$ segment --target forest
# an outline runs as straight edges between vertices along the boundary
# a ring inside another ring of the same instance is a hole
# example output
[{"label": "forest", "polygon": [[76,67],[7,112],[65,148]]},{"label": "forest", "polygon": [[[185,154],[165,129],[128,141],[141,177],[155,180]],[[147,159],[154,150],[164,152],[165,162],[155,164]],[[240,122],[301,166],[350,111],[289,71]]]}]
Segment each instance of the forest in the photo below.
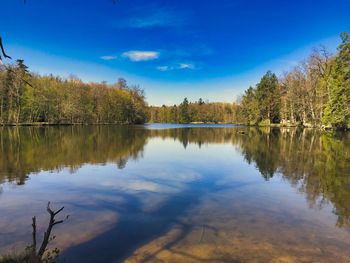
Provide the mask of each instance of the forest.
[{"label": "forest", "polygon": [[141,124],[146,122],[161,123],[230,123],[265,126],[273,125],[333,128],[345,129],[350,127],[350,41],[349,34],[341,33],[341,42],[336,53],[332,55],[323,47],[314,50],[307,59],[301,62],[291,70],[278,77],[269,70],[255,87],[249,87],[237,101],[232,103],[225,103],[204,101],[201,97],[197,102],[190,102],[186,97],[180,105],[158,107],[154,106],[147,106],[144,91],[137,86],[128,86],[127,82],[121,78],[114,84],[110,85],[104,82],[100,83],[85,83],[74,76],[65,79],[51,75],[43,76],[29,72],[23,60],[17,60],[15,64],[0,65],[0,125],[35,124],[39,123],[54,124]]},{"label": "forest", "polygon": [[188,123],[192,122],[217,123],[234,123],[265,126],[273,125],[336,128],[350,128],[350,41],[349,34],[341,33],[341,42],[335,55],[331,55],[325,48],[314,49],[310,56],[295,67],[278,78],[275,74],[269,71],[264,75],[255,87],[249,87],[235,103],[213,103],[205,102],[201,99],[197,102],[192,103],[185,98],[180,105],[156,107],[150,107],[148,114],[150,122]]},{"label": "forest", "polygon": [[73,76],[65,79],[51,75],[47,76],[41,76],[37,74],[30,73],[23,60],[18,60],[13,64],[0,66],[0,125],[36,124],[36,123],[59,124],[135,124],[144,123],[146,119],[146,105],[144,92],[137,86],[128,86],[127,82],[121,78],[115,84],[109,85],[105,83],[85,83]]},{"label": "forest", "polygon": [[186,97],[180,105],[156,107],[152,106],[148,108],[148,118],[149,122],[154,123],[231,123],[235,122],[240,119],[238,108],[238,105],[234,103],[230,104],[231,103],[209,102],[204,102],[201,98],[195,102],[189,102]]}]

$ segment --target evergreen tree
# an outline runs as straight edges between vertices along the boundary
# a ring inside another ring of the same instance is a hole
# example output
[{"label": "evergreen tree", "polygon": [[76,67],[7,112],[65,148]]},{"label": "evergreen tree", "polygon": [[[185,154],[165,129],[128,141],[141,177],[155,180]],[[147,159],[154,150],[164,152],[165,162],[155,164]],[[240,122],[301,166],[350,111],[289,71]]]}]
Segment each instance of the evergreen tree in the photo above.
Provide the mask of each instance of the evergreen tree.
[{"label": "evergreen tree", "polygon": [[259,119],[259,106],[258,101],[256,95],[256,90],[252,87],[250,87],[250,88],[246,90],[241,102],[242,107],[242,111],[243,117],[246,123],[252,125],[257,124],[257,123]]},{"label": "evergreen tree", "polygon": [[256,94],[259,105],[260,113],[262,120],[267,120],[271,123],[275,123],[279,122],[280,118],[279,113],[280,115],[280,96],[278,80],[275,74],[270,71],[268,71],[262,78],[260,82],[257,85]]},{"label": "evergreen tree", "polygon": [[184,99],[180,106],[180,123],[190,123],[191,121],[189,111],[189,103],[187,98],[184,98]]},{"label": "evergreen tree", "polygon": [[350,125],[350,43],[349,34],[343,32],[341,36],[342,40],[342,44],[338,48],[339,52],[335,59],[331,62],[332,64],[330,78],[330,99],[326,107],[324,118],[324,122],[333,126],[341,128],[346,127]]}]

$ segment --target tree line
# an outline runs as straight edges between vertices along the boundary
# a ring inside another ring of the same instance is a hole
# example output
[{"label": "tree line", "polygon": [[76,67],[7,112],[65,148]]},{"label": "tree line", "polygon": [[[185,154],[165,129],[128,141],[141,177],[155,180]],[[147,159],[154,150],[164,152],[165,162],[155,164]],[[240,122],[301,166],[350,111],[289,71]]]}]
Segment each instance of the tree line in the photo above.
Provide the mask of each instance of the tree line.
[{"label": "tree line", "polygon": [[185,98],[180,105],[156,107],[149,107],[148,118],[150,122],[176,122],[181,123],[198,122],[235,123],[266,126],[276,124],[283,126],[294,126],[346,128],[350,128],[350,38],[348,33],[341,33],[341,42],[335,55],[331,55],[325,48],[314,49],[310,56],[288,72],[285,73],[279,78],[269,70],[255,87],[249,87],[236,103],[204,103],[202,99],[197,102],[191,103]]},{"label": "tree line", "polygon": [[180,105],[178,105],[157,107],[153,106],[148,108],[148,121],[155,123],[232,123],[239,118],[236,114],[238,113],[237,107],[239,107],[234,103],[204,102],[201,98],[195,102],[189,102],[186,97]]},{"label": "tree line", "polygon": [[30,73],[27,67],[22,60],[18,60],[13,65],[4,65],[0,67],[0,125],[19,124],[47,123],[54,124],[135,124],[144,123],[146,119],[146,105],[144,92],[137,86],[128,86],[127,82],[123,79],[119,79],[115,84],[109,85],[105,83],[85,83],[75,77],[71,77],[64,79],[50,75],[46,76]]},{"label": "tree line", "polygon": [[104,83],[85,83],[74,77],[64,79],[50,75],[46,76],[30,73],[22,60],[17,60],[15,64],[0,66],[0,125],[17,124],[48,123],[53,124],[137,124],[146,122],[173,123],[238,123],[252,125],[265,125],[278,124],[284,126],[318,126],[338,128],[345,128],[350,127],[350,39],[348,33],[341,33],[342,41],[335,56],[330,54],[323,48],[315,49],[309,57],[291,70],[285,73],[279,78],[272,72],[267,72],[255,87],[249,87],[238,101],[233,103],[205,102],[201,98],[195,102],[189,102],[186,97],[180,105],[156,107],[147,107],[144,92],[137,86],[128,86],[124,79],[119,79],[116,84],[108,85]]},{"label": "tree line", "polygon": [[274,123],[278,123],[288,126],[300,125],[307,126],[322,126],[340,128],[347,128],[350,124],[350,41],[348,33],[341,33],[342,42],[338,48],[338,52],[334,55],[329,54],[325,48],[315,49],[309,57],[290,71],[285,73],[279,80],[271,71],[265,74],[255,88],[251,87],[246,90],[240,101],[240,110],[243,121],[248,124],[259,124],[264,125]]}]

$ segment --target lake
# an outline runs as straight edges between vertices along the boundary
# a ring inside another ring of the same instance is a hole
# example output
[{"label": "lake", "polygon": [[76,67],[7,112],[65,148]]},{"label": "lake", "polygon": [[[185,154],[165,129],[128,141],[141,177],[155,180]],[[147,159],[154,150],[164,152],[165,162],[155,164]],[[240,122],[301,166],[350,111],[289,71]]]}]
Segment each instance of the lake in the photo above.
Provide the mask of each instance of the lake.
[{"label": "lake", "polygon": [[53,208],[65,207],[61,217],[69,215],[68,220],[53,229],[56,238],[49,246],[61,248],[60,257],[68,262],[102,262],[106,263],[123,262],[350,262],[350,133],[327,133],[309,129],[292,129],[250,128],[231,125],[170,125],[153,124],[142,126],[85,126],[0,128],[0,254],[23,250],[31,241],[31,217],[37,215],[38,233],[41,238],[49,220],[45,205],[50,201]]}]

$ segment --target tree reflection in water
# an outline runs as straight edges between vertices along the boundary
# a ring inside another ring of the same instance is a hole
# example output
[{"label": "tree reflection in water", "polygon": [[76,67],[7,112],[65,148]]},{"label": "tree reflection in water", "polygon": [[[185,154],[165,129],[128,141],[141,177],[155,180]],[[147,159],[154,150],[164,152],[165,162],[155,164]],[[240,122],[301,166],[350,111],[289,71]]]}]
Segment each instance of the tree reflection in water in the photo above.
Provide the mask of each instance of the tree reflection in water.
[{"label": "tree reflection in water", "polygon": [[[320,209],[332,204],[333,212],[337,217],[337,226],[343,228],[350,227],[350,133],[325,133],[314,130],[255,128],[238,127],[234,128],[204,128],[148,129],[142,126],[68,126],[66,127],[44,127],[1,128],[0,133],[0,181],[23,185],[30,176],[41,171],[51,171],[58,172],[68,167],[72,174],[86,164],[101,165],[115,163],[119,169],[124,169],[130,159],[136,160],[142,158],[147,144],[153,139],[168,140],[180,142],[186,151],[192,151],[189,146],[197,145],[199,150],[208,145],[231,145],[241,153],[247,163],[254,165],[266,181],[281,177],[305,196],[310,207]],[[139,258],[149,250],[156,254],[160,246],[146,247],[146,252],[141,249],[143,245],[152,244],[152,239],[170,249],[174,249],[171,244],[184,240],[190,231],[194,231],[200,240],[206,230],[208,235],[219,236],[224,234],[216,229],[210,230],[209,224],[205,227],[197,223],[184,221],[183,217],[198,205],[200,199],[211,193],[215,195],[216,191],[225,191],[224,186],[217,188],[215,178],[209,178],[199,182],[183,182],[187,187],[167,198],[164,204],[152,212],[145,214],[143,201],[157,196],[153,191],[159,187],[173,191],[179,187],[178,182],[171,182],[145,176],[142,187],[148,186],[148,196],[139,191],[134,193],[120,192],[115,198],[126,201],[121,206],[105,200],[98,199],[93,207],[89,203],[86,209],[97,210],[101,207],[108,207],[116,213],[124,213],[115,225],[89,241],[67,250],[67,255],[73,255],[78,251],[85,251],[87,247],[107,246],[106,240],[112,240],[114,235],[119,236],[119,241],[114,240],[110,245],[111,254],[109,258],[124,258],[137,248],[141,248],[136,254],[135,258]],[[176,242],[166,242],[168,235],[175,237]],[[214,260],[225,261],[227,255],[223,254]],[[104,189],[99,192],[95,189],[94,195],[103,195]],[[128,214],[141,215],[143,219],[132,217]],[[132,184],[135,189],[140,188],[134,180]],[[290,224],[294,224],[291,219],[282,218]],[[231,217],[224,222],[229,225],[228,221],[237,220]],[[263,220],[265,215],[261,215],[259,220]],[[171,171],[167,179],[173,176]],[[303,223],[299,222],[301,231]],[[158,241],[157,237],[164,237]],[[195,257],[191,260],[200,260]],[[216,171],[221,171],[219,166]],[[305,224],[305,229],[310,226]]]}]

